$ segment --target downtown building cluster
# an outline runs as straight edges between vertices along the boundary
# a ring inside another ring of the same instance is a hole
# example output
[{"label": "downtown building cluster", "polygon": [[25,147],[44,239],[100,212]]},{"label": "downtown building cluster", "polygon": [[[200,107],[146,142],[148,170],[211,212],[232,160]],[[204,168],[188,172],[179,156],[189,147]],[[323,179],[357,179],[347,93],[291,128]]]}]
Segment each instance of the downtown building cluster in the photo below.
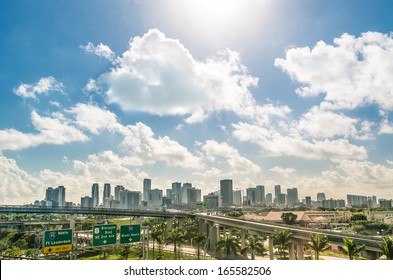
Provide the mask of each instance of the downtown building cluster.
[{"label": "downtown building cluster", "polygon": [[393,199],[377,199],[376,196],[366,196],[347,194],[346,201],[343,199],[335,199],[331,198],[327,199],[325,194],[321,192],[317,193],[316,200],[312,200],[311,196],[307,196],[303,199],[299,199],[298,190],[296,187],[288,188],[284,192],[279,184],[274,186],[274,192],[266,193],[265,185],[259,185],[242,190],[233,188],[233,180],[229,179],[220,180],[219,188],[215,191],[202,196],[200,189],[193,187],[191,183],[173,182],[171,188],[165,190],[165,195],[163,190],[158,188],[152,188],[152,180],[147,178],[143,180],[142,191],[136,191],[127,189],[122,185],[117,185],[112,189],[111,183],[104,183],[102,193],[98,182],[91,185],[91,195],[82,197],[78,205],[65,201],[66,191],[65,186],[60,186],[56,188],[51,187],[47,188],[44,200],[39,201],[35,201],[35,205],[54,207],[68,207],[77,206],[87,208],[138,209],[160,209],[164,208],[169,209],[193,209],[200,206],[212,209],[216,209],[236,207],[265,207],[282,209],[287,208],[295,208],[299,207],[332,209],[350,207],[376,208],[374,207],[391,208],[393,203]]}]

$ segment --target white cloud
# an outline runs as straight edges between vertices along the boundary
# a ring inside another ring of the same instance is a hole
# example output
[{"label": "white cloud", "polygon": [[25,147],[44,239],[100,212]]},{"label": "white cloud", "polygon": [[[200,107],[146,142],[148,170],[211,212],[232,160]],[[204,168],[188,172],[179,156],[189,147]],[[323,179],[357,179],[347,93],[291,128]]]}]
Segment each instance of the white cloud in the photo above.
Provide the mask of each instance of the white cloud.
[{"label": "white cloud", "polygon": [[214,140],[207,140],[202,147],[202,149],[205,153],[208,160],[214,161],[218,158],[224,158],[228,164],[230,168],[231,173],[256,173],[260,171],[260,167],[251,161],[246,158],[241,156],[237,150],[224,142],[220,143]]},{"label": "white cloud", "polygon": [[40,79],[37,83],[33,84],[22,84],[17,88],[14,89],[14,93],[19,96],[23,98],[30,98],[37,99],[37,95],[43,94],[47,94],[51,92],[58,92],[63,93],[63,91],[64,87],[62,83],[57,81],[54,77],[50,76],[48,77],[44,77]]},{"label": "white cloud", "polygon": [[275,172],[281,174],[286,177],[287,176],[292,173],[296,172],[297,171],[293,168],[285,168],[277,166],[274,167],[269,169],[269,171]]},{"label": "white cloud", "polygon": [[347,34],[333,40],[335,45],[329,45],[322,41],[318,42],[313,48],[306,47],[302,48],[293,48],[287,51],[285,59],[275,59],[275,65],[290,75],[292,79],[297,81],[304,85],[297,90],[298,94],[305,97],[314,96],[325,93],[325,101],[321,106],[332,109],[353,108],[372,103],[389,110],[393,109],[393,81],[390,76],[393,71],[393,38],[389,35],[373,32],[367,32],[357,38]]},{"label": "white cloud", "polygon": [[257,78],[251,76],[240,60],[238,53],[228,50],[224,50],[204,61],[197,61],[179,41],[168,38],[158,30],[152,28],[142,37],[136,37],[131,40],[129,49],[120,57],[116,59],[115,67],[109,72],[102,75],[96,80],[106,88],[107,102],[112,103],[117,103],[125,110],[146,112],[158,115],[187,115],[186,122],[190,123],[201,122],[213,112],[225,110],[232,111],[240,115],[249,115],[254,113],[255,101],[249,91],[249,87],[257,85]]},{"label": "white cloud", "polygon": [[111,61],[114,59],[115,55],[114,53],[108,46],[101,43],[95,47],[93,43],[89,42],[88,43],[88,44],[84,46],[79,46],[87,53],[89,53],[97,55],[97,56],[105,58]]},{"label": "white cloud", "polygon": [[0,130],[0,150],[18,150],[26,148],[33,147],[43,144],[57,144],[57,145],[74,142],[82,142],[87,141],[90,139],[79,130],[71,125],[69,120],[68,120],[61,114],[54,114],[53,117],[43,117],[39,115],[34,110],[31,115],[32,124],[38,133],[24,133],[14,129]]},{"label": "white cloud", "polygon": [[386,119],[384,119],[381,123],[378,134],[393,134],[393,124],[389,123],[390,122]]},{"label": "white cloud", "polygon": [[139,121],[135,126],[126,126],[127,130],[123,132],[125,136],[121,146],[123,150],[130,154],[128,158],[128,164],[139,166],[145,164],[152,164],[162,160],[172,166],[176,166],[188,169],[200,169],[204,166],[201,163],[200,158],[195,156],[184,147],[177,142],[172,140],[167,136],[155,138],[152,129]]},{"label": "white cloud", "polygon": [[89,131],[94,134],[99,134],[102,130],[106,130],[114,132],[121,132],[125,128],[118,122],[117,117],[114,113],[91,104],[78,103],[72,108],[65,111],[74,115],[75,115],[75,121],[78,126]]},{"label": "white cloud", "polygon": [[13,159],[10,159],[0,154],[0,204],[4,205],[9,204],[14,204],[29,203],[39,198],[36,194],[40,194],[44,195],[44,185],[41,181],[34,177],[30,175],[19,167]]},{"label": "white cloud", "polygon": [[312,109],[301,117],[296,126],[298,130],[314,138],[332,138],[338,136],[347,138],[356,136],[358,132],[355,126],[358,120],[344,115],[322,110],[318,107],[313,107]]},{"label": "white cloud", "polygon": [[361,146],[357,146],[349,143],[347,139],[341,139],[333,140],[325,139],[322,141],[315,140],[311,141],[304,140],[300,136],[292,135],[285,136],[273,129],[268,129],[254,125],[241,122],[237,124],[233,124],[234,129],[233,136],[241,141],[245,141],[254,143],[260,146],[263,155],[276,157],[279,156],[289,156],[315,160],[324,159],[334,161],[338,161],[344,159],[355,159],[362,160],[367,158],[367,152],[365,148]]}]

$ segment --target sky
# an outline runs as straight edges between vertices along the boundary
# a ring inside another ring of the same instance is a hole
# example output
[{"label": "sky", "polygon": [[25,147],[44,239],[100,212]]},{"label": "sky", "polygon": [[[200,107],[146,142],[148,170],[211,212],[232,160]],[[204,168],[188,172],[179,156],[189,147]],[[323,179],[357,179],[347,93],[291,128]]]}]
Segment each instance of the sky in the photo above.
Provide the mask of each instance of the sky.
[{"label": "sky", "polygon": [[197,0],[144,0],[88,1],[62,0],[0,1],[0,204],[23,204],[44,199],[46,187],[66,186],[66,200],[79,203],[82,196],[90,195],[92,183],[118,185],[141,192],[144,178],[152,178],[152,188],[167,189],[174,182],[190,182],[204,194],[218,190],[220,179],[232,179],[235,190],[264,185],[267,193],[274,191],[274,185],[280,184],[284,193],[287,188],[298,188],[300,200],[308,195],[315,199],[318,192],[324,192],[328,198],[345,199],[348,193],[389,199],[393,198],[393,22],[391,1],[339,0]]}]

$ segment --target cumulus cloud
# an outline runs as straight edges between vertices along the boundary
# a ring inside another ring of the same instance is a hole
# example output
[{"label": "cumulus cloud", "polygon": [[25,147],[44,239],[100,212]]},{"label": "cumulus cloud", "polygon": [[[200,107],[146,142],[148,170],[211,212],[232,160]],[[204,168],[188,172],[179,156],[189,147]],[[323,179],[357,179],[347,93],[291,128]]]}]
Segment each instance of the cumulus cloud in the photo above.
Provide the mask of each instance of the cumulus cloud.
[{"label": "cumulus cloud", "polygon": [[194,169],[201,169],[203,166],[199,157],[195,156],[186,148],[175,141],[170,139],[168,136],[154,138],[154,134],[151,128],[142,123],[139,122],[133,126],[126,126],[127,129],[124,133],[124,138],[121,144],[121,148],[129,154],[128,160],[128,164],[138,166],[145,164],[152,164],[162,160],[172,166]]},{"label": "cumulus cloud", "polygon": [[356,38],[355,36],[344,34],[339,38],[334,39],[334,45],[330,45],[322,41],[318,42],[314,47],[292,48],[287,51],[285,59],[277,58],[274,64],[290,75],[292,79],[297,81],[304,85],[295,91],[301,96],[308,97],[325,94],[324,102],[321,106],[332,109],[354,108],[368,104],[375,104],[384,109],[393,110],[393,81],[390,76],[393,71],[393,39],[391,35],[383,34],[376,32],[367,32]]},{"label": "cumulus cloud", "polygon": [[87,45],[83,46],[80,46],[80,48],[84,50],[87,53],[89,53],[97,55],[97,56],[105,58],[111,61],[114,59],[115,55],[114,53],[108,46],[101,43],[96,46],[94,46],[94,44],[90,42],[88,42]]},{"label": "cumulus cloud", "polygon": [[202,147],[202,149],[205,153],[208,160],[213,161],[217,158],[221,158],[225,159],[230,168],[231,173],[256,173],[260,171],[260,167],[251,161],[244,157],[239,154],[238,150],[230,146],[224,142],[220,143],[214,140],[207,140]]},{"label": "cumulus cloud", "polygon": [[0,203],[3,205],[10,204],[14,204],[29,203],[37,199],[37,194],[44,194],[44,185],[41,181],[27,173],[18,166],[15,160],[6,157],[0,154]]},{"label": "cumulus cloud", "polygon": [[227,49],[219,52],[214,56],[208,58],[204,61],[199,61],[193,58],[189,51],[177,40],[168,38],[162,33],[155,29],[151,29],[143,37],[135,37],[131,40],[129,49],[116,59],[116,63],[111,71],[100,76],[96,81],[107,90],[105,90],[108,103],[118,103],[123,110],[134,111],[141,111],[159,115],[179,115],[186,116],[187,123],[194,123],[202,121],[215,111],[232,111],[240,115],[254,114],[255,101],[248,88],[257,85],[258,79],[250,75],[246,67],[242,64],[238,53]]},{"label": "cumulus cloud", "polygon": [[18,87],[14,89],[14,93],[19,96],[23,98],[30,98],[37,99],[37,95],[47,94],[51,92],[59,92],[63,93],[63,91],[64,87],[62,83],[57,81],[54,77],[50,76],[48,77],[44,77],[40,79],[37,83],[31,84],[22,84]]},{"label": "cumulus cloud", "polygon": [[26,133],[13,129],[0,130],[0,150],[18,150],[26,148],[35,147],[42,144],[55,144],[57,145],[74,142],[82,142],[90,140],[85,134],[70,124],[70,121],[66,119],[63,115],[58,113],[53,115],[52,117],[43,117],[34,111],[31,114],[31,121],[37,133]]},{"label": "cumulus cloud", "polygon": [[362,160],[367,158],[367,152],[365,148],[361,146],[357,146],[349,143],[347,139],[330,140],[330,139],[308,141],[297,135],[283,135],[275,130],[265,128],[250,124],[240,122],[237,124],[233,124],[234,129],[233,136],[241,141],[245,141],[254,143],[260,146],[263,155],[276,157],[279,156],[288,156],[314,160],[325,159],[333,161],[339,161],[343,159],[355,159]]},{"label": "cumulus cloud", "polygon": [[324,138],[343,137],[347,138],[351,137],[355,137],[358,133],[356,126],[355,126],[358,122],[358,120],[347,116],[329,111],[322,110],[318,107],[313,107],[310,111],[304,114],[300,119],[295,126],[299,131],[304,133],[309,136],[315,138]]},{"label": "cumulus cloud", "polygon": [[75,106],[65,112],[73,114],[75,118],[75,123],[80,127],[84,129],[89,131],[94,134],[99,134],[103,130],[108,130],[114,132],[120,132],[124,129],[122,125],[118,122],[116,115],[108,110],[99,107],[92,104],[87,104],[79,103],[75,105]]}]

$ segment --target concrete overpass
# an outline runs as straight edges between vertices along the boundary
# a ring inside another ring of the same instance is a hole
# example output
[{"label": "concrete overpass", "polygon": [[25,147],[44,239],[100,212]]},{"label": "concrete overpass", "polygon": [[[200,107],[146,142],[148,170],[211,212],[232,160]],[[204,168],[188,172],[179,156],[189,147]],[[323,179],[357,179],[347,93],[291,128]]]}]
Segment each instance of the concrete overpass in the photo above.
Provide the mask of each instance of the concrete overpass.
[{"label": "concrete overpass", "polygon": [[287,229],[292,231],[293,235],[289,247],[289,259],[296,259],[295,252],[295,245],[297,249],[297,259],[304,259],[303,245],[310,240],[310,236],[319,233],[327,236],[330,244],[344,245],[343,238],[346,237],[358,241],[362,244],[366,245],[365,250],[366,256],[372,259],[376,259],[382,251],[379,246],[384,241],[380,238],[346,233],[341,233],[323,230],[320,230],[282,224],[278,224],[265,222],[259,222],[251,221],[235,218],[202,214],[196,214],[195,216],[199,223],[201,232],[206,232],[209,239],[211,248],[215,248],[215,246],[220,237],[219,232],[219,227],[234,227],[242,230],[242,247],[245,243],[245,232],[267,235],[269,242],[269,251],[270,259],[273,259],[273,234],[276,229]]},{"label": "concrete overpass", "polygon": [[130,217],[130,216],[147,217],[175,218],[181,218],[192,217],[194,216],[189,214],[180,212],[160,211],[141,210],[139,209],[135,210],[121,209],[95,208],[71,207],[48,207],[28,205],[2,205],[0,208],[0,213],[7,214],[46,214],[50,214],[91,215],[125,216]]}]

